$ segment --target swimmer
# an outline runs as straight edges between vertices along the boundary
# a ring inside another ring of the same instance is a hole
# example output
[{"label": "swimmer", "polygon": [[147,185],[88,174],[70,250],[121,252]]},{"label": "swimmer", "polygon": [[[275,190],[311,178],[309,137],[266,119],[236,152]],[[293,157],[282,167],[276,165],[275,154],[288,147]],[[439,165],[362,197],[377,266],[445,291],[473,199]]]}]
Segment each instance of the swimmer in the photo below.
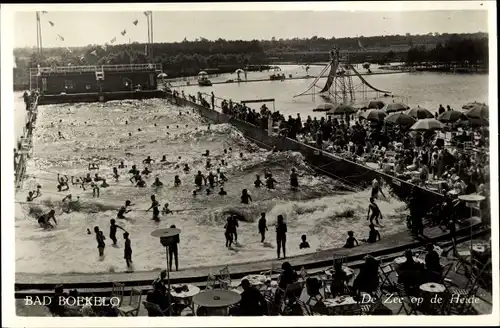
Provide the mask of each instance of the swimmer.
[{"label": "swimmer", "polygon": [[218,178],[217,182],[220,184],[224,184],[223,183],[228,181],[228,178],[224,175],[223,171],[222,173],[218,167],[217,169]]},{"label": "swimmer", "polygon": [[193,197],[196,197],[197,195],[197,191],[195,190],[194,189],[192,193]]},{"label": "swimmer", "polygon": [[163,183],[158,179],[160,178],[156,177],[155,180],[152,185],[154,187],[162,187],[163,185]]},{"label": "swimmer", "polygon": [[97,174],[99,173],[95,173],[94,180],[94,182],[98,182],[103,180],[103,178],[102,178]]},{"label": "swimmer", "polygon": [[28,195],[26,199],[27,202],[31,202],[32,201],[36,198],[38,197],[35,193],[34,191],[30,191],[29,190]]},{"label": "swimmer", "polygon": [[163,155],[160,161],[161,162],[166,162],[167,161],[166,156],[167,155]]},{"label": "swimmer", "polygon": [[156,221],[159,221],[159,216],[160,212],[158,208],[160,205],[158,201],[156,199],[154,195],[152,195],[151,198],[152,203],[150,207],[145,211],[148,212],[152,209],[153,209],[153,215],[152,219]]},{"label": "swimmer", "polygon": [[371,192],[372,198],[378,198],[378,193],[380,192],[383,197],[386,198],[387,198],[383,192],[381,188],[381,180],[380,176],[377,176],[372,182],[372,190]]},{"label": "swimmer", "polygon": [[210,172],[208,176],[207,177],[207,178],[209,182],[210,187],[213,188],[214,188],[215,184],[215,181],[216,177],[214,176],[212,172]]},{"label": "swimmer", "polygon": [[136,167],[136,165],[132,165],[132,167],[129,171],[128,173],[135,175],[138,173],[139,173],[139,171]]},{"label": "swimmer", "polygon": [[125,124],[128,125],[128,120],[127,121],[126,119]]},{"label": "swimmer", "polygon": [[227,164],[224,159],[221,159],[221,164],[219,165],[223,166],[227,166]]},{"label": "swimmer", "polygon": [[179,187],[181,185],[181,181],[178,175],[177,174],[174,178],[174,185],[175,187]]},{"label": "swimmer", "polygon": [[117,216],[118,219],[128,219],[123,215],[130,212],[132,211],[127,209],[129,208],[127,207],[132,206],[132,205],[130,200],[126,200],[125,204],[119,209]]},{"label": "swimmer", "polygon": [[[375,200],[372,196],[370,199],[369,209],[368,207],[368,209],[367,220],[370,220],[370,224],[373,224],[373,220],[375,219],[376,224],[379,225],[379,218],[382,219],[382,214],[378,206],[375,202]],[[371,215],[370,217],[370,213],[371,211]]]},{"label": "swimmer", "polygon": [[129,131],[128,136],[132,136],[132,132],[131,134]]},{"label": "swimmer", "polygon": [[58,131],[58,135],[59,139],[65,139],[65,137],[60,133],[62,132]]},{"label": "swimmer", "polygon": [[105,241],[104,243],[105,238],[102,231],[100,231],[98,226],[94,226],[94,231],[96,235],[96,239],[98,247],[99,257],[103,258],[104,257]]},{"label": "swimmer", "polygon": [[[58,172],[57,177],[58,184],[57,187],[58,191],[65,191],[69,190],[69,187],[68,183],[69,179],[66,174],[64,177],[61,177],[59,173]],[[63,189],[64,188],[66,189]]]},{"label": "swimmer", "polygon": [[134,176],[129,179],[129,180],[131,183],[135,183],[139,181],[141,178],[140,173],[136,173]]},{"label": "swimmer", "polygon": [[143,131],[139,128],[136,130],[139,132]]},{"label": "swimmer", "polygon": [[249,204],[252,200],[251,196],[248,193],[247,189],[243,189],[242,191],[241,198],[241,203],[244,204]]},{"label": "swimmer", "polygon": [[266,180],[266,187],[269,189],[274,189],[275,187],[275,183],[277,183],[277,182],[272,176],[272,174],[269,174]]},{"label": "swimmer", "polygon": [[243,154],[241,151],[239,155],[240,159],[243,159]]},{"label": "swimmer", "polygon": [[119,169],[124,168],[128,167],[124,164],[124,160],[123,162],[122,160],[118,166],[118,168],[121,168]]},{"label": "swimmer", "polygon": [[88,166],[88,170],[99,170],[99,164],[95,163],[89,163]]},{"label": "swimmer", "polygon": [[131,268],[132,260],[132,253],[131,242],[129,238],[129,233],[127,232],[126,231],[123,235],[123,237],[125,241],[124,254],[124,258],[126,261],[127,268]]},{"label": "swimmer", "polygon": [[260,180],[260,176],[258,175],[256,175],[256,180],[254,181],[254,185],[256,188],[260,188],[263,184],[264,183]]},{"label": "swimmer", "polygon": [[223,196],[227,195],[227,192],[223,189],[225,188],[221,187],[219,193],[217,193],[221,196]]},{"label": "swimmer", "polygon": [[91,179],[90,173],[87,173],[86,177],[84,178],[83,179],[83,183],[91,183],[92,181],[92,177]]},{"label": "swimmer", "polygon": [[46,214],[42,215],[38,218],[38,222],[41,227],[45,229],[52,228],[53,228],[52,224],[50,222],[51,218],[54,222],[56,226],[57,224],[57,222],[55,218],[55,210],[51,210]]},{"label": "swimmer", "polygon": [[36,193],[36,197],[40,197],[42,195],[41,191],[40,191],[42,187],[40,186],[42,185],[37,185]]},{"label": "swimmer", "polygon": [[113,167],[113,178],[115,178],[115,180],[117,183],[120,176],[116,167]]},{"label": "swimmer", "polygon": [[265,239],[265,234],[268,230],[265,213],[263,211],[261,214],[261,217],[258,222],[258,229],[259,233],[261,236],[261,243],[264,243]]},{"label": "swimmer", "polygon": [[143,171],[140,173],[146,176],[147,178],[149,174],[153,172],[149,170],[148,167],[145,167]]},{"label": "swimmer", "polygon": [[223,152],[226,156],[228,153],[227,149],[224,149]]},{"label": "swimmer", "polygon": [[190,168],[188,164],[185,164],[183,170],[186,174],[190,172]]},{"label": "swimmer", "polygon": [[102,179],[102,183],[100,187],[102,188],[106,188],[110,186],[109,185],[106,181],[106,179],[102,178],[101,181]]},{"label": "swimmer", "polygon": [[92,192],[94,193],[92,193],[94,198],[96,197],[100,197],[100,191],[99,186],[96,185],[98,184],[92,183],[90,185],[92,188]]},{"label": "swimmer", "polygon": [[212,166],[210,159],[207,159],[205,167],[207,170],[211,168]]},{"label": "swimmer", "polygon": [[272,175],[271,171],[267,168],[264,170],[264,178],[267,179],[268,177]]},{"label": "swimmer", "polygon": [[90,230],[91,229],[87,229],[87,234],[90,235],[92,234]]},{"label": "swimmer", "polygon": [[152,159],[149,155],[146,159],[144,159],[142,163],[145,164],[150,164],[156,160]]},{"label": "swimmer", "polygon": [[293,190],[295,190],[299,187],[298,180],[298,176],[296,172],[295,168],[292,168],[290,176],[290,185]]},{"label": "swimmer", "polygon": [[227,220],[227,222],[224,227],[225,229],[226,247],[231,247],[233,240],[233,235],[231,232],[231,226],[232,222],[230,216]]},{"label": "swimmer", "polygon": [[121,229],[122,231],[127,232],[124,228],[116,224],[116,223],[115,219],[111,219],[110,222],[110,232],[109,236],[112,241],[113,241],[113,245],[117,246],[117,240],[116,235],[117,229]]},{"label": "swimmer", "polygon": [[169,204],[167,203],[165,203],[162,209],[162,214],[165,215],[169,214],[173,214],[173,213],[169,208]]},{"label": "swimmer", "polygon": [[202,155],[202,156],[209,157],[210,155],[209,150],[205,150],[207,151],[203,154]]},{"label": "swimmer", "polygon": [[136,187],[142,188],[146,187],[146,183],[139,174],[138,177],[138,179],[136,185]]},{"label": "swimmer", "polygon": [[197,175],[195,177],[195,181],[194,179],[195,185],[199,188],[197,189],[201,189],[202,185],[202,183],[203,181],[205,186],[207,185],[207,181],[205,177],[201,172],[202,171],[198,171]]}]

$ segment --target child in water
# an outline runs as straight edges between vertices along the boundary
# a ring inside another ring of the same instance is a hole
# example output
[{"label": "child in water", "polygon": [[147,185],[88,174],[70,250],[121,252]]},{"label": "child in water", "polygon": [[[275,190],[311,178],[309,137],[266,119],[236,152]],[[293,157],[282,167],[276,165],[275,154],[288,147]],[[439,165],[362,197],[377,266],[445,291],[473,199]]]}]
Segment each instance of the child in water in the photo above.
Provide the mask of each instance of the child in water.
[{"label": "child in water", "polygon": [[307,238],[305,234],[304,233],[301,237],[302,241],[300,245],[299,246],[300,249],[310,248],[310,246],[308,242],[306,241],[306,237]]},{"label": "child in water", "polygon": [[354,236],[354,232],[352,231],[348,231],[348,237],[346,241],[346,244],[342,247],[347,248],[353,248],[355,247],[354,243],[356,243],[356,246],[359,246],[359,244],[355,237]]},{"label": "child in water", "polygon": [[124,254],[124,258],[126,261],[127,268],[131,269],[132,259],[132,254],[131,241],[129,238],[129,234],[130,233],[126,232],[123,235],[123,237],[125,241]]},{"label": "child in water", "polygon": [[232,246],[233,240],[233,235],[231,231],[232,226],[231,217],[227,219],[227,222],[224,227],[225,229],[226,247],[230,248]]}]

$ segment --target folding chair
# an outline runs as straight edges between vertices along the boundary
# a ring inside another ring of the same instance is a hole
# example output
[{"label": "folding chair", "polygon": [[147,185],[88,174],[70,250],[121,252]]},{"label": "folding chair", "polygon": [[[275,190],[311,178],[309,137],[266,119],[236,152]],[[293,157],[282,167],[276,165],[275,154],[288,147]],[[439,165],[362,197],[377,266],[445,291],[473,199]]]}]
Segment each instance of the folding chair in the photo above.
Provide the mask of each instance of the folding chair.
[{"label": "folding chair", "polygon": [[118,307],[119,312],[123,316],[138,316],[139,311],[141,304],[142,291],[141,290],[133,287],[130,296],[130,300],[128,305],[126,305]]},{"label": "folding chair", "polygon": [[161,309],[160,306],[154,303],[143,301],[142,303],[146,309],[149,317],[154,316],[158,316],[156,315],[163,316],[169,316],[169,312],[170,308],[168,308],[164,310]]},{"label": "folding chair", "polygon": [[442,272],[441,278],[439,282],[439,283],[443,285],[448,289],[453,286],[453,281],[449,278],[448,277],[449,274],[452,270],[454,266],[454,263],[450,262],[443,267]]},{"label": "folding chair", "polygon": [[404,309],[406,314],[409,315],[413,314],[417,315],[417,302],[412,302],[409,295],[408,295],[404,286],[398,283],[395,283],[398,293],[399,299],[402,301],[401,306],[397,313],[398,315]]},{"label": "folding chair", "polygon": [[121,304],[123,300],[124,294],[124,289],[125,285],[123,283],[113,282],[111,294],[111,297],[118,297],[119,299],[119,304]]},{"label": "folding chair", "polygon": [[229,290],[231,286],[231,280],[228,266],[227,265],[222,269],[220,271],[220,276],[219,280],[220,288],[222,289]]},{"label": "folding chair", "polygon": [[301,314],[304,316],[312,316],[313,314],[310,310],[307,304],[302,301],[303,300],[297,299],[296,302],[300,307],[301,311]]},{"label": "folding chair", "polygon": [[378,273],[380,281],[380,289],[385,289],[389,291],[393,291],[394,290],[394,286],[390,279],[390,275],[396,271],[392,265],[392,263],[388,263],[384,264],[381,264],[379,267]]},{"label": "folding chair", "polygon": [[[310,285],[313,280],[309,279],[305,283],[307,295],[309,296],[309,298],[305,304],[310,307],[311,301],[316,301],[316,304],[320,302],[323,298],[321,294],[321,286],[315,290],[313,290],[311,285]],[[315,278],[318,282],[319,283],[322,281],[316,278]]]}]

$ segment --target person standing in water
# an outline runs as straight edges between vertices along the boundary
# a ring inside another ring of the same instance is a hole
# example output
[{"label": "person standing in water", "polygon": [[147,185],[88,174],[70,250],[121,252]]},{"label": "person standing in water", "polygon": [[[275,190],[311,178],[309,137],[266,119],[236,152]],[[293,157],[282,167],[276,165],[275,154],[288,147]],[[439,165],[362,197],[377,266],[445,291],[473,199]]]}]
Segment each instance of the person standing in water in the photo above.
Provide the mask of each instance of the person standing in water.
[{"label": "person standing in water", "polygon": [[[379,218],[382,219],[382,214],[380,210],[373,197],[371,197],[370,200],[369,208],[368,209],[367,220],[370,220],[370,224],[373,224],[373,220],[375,219],[376,224],[379,225]],[[371,211],[371,215],[370,217],[370,213]]]},{"label": "person standing in water", "polygon": [[269,189],[275,189],[275,183],[277,183],[277,182],[273,177],[271,173],[270,172],[266,179],[266,187]]},{"label": "person standing in water", "polygon": [[123,215],[130,212],[132,210],[128,210],[127,208],[132,205],[130,200],[126,200],[125,204],[119,210],[117,216],[118,219],[128,219]]},{"label": "person standing in water", "polygon": [[383,192],[381,188],[381,179],[378,175],[372,182],[372,190],[371,192],[372,198],[378,198],[378,193],[380,192],[381,195],[385,198],[387,198]]},{"label": "person standing in water", "polygon": [[290,176],[290,185],[292,189],[293,190],[297,190],[299,186],[298,181],[298,174],[296,172],[295,168],[292,168]]},{"label": "person standing in water", "polygon": [[202,188],[202,183],[204,182],[205,187],[207,185],[207,181],[205,177],[201,172],[202,171],[198,171],[197,175],[195,177],[195,184],[199,190]]},{"label": "person standing in water", "polygon": [[256,175],[256,180],[254,181],[254,185],[256,188],[260,188],[263,184],[262,180],[260,180],[260,176],[258,175]]},{"label": "person standing in water", "polygon": [[268,229],[265,215],[266,215],[263,211],[261,214],[261,217],[258,222],[258,227],[259,233],[261,236],[261,243],[264,243],[265,239],[265,234]]},{"label": "person standing in water", "polygon": [[231,218],[231,232],[233,236],[235,244],[237,243],[238,234],[237,233],[237,229],[239,226],[238,219],[236,215],[232,215]]},{"label": "person standing in water", "polygon": [[[179,234],[178,236],[177,234],[174,238],[175,243],[173,245],[169,246],[169,268],[171,272],[172,270],[172,264],[175,260],[175,267],[177,272],[179,270],[178,259],[178,245],[180,242]],[[171,225],[170,228],[176,228],[176,226],[175,225]]]},{"label": "person standing in water", "polygon": [[159,221],[159,216],[160,212],[159,208],[160,204],[159,203],[156,199],[154,195],[152,195],[151,198],[152,203],[150,207],[145,211],[148,212],[152,209],[153,209],[153,215],[152,219],[156,221]]},{"label": "person standing in water", "polygon": [[284,223],[284,219],[283,215],[279,215],[277,219],[276,231],[277,249],[277,255],[278,259],[280,258],[281,248],[283,249],[283,257],[286,258],[286,242],[287,226],[285,222]]},{"label": "person standing in water", "polygon": [[131,269],[132,259],[132,254],[131,241],[129,238],[129,234],[128,232],[124,232],[123,235],[124,241],[125,239],[124,254],[124,258],[126,261],[127,268]]},{"label": "person standing in water", "polygon": [[224,227],[225,229],[226,247],[228,247],[228,248],[232,246],[233,238],[233,236],[231,232],[231,218],[229,217]]},{"label": "person standing in water", "polygon": [[100,231],[98,226],[95,226],[94,229],[96,236],[97,246],[98,244],[99,257],[103,258],[104,257],[105,241],[104,243],[105,238],[102,232],[103,231]]},{"label": "person standing in water", "polygon": [[241,198],[241,203],[244,204],[249,204],[252,200],[251,196],[248,193],[247,189],[243,189],[242,191]]},{"label": "person standing in water", "polygon": [[38,218],[38,222],[41,227],[45,229],[52,228],[53,228],[52,224],[50,222],[51,218],[54,222],[56,226],[57,224],[57,222],[55,218],[55,210],[51,210],[46,214],[42,215]]},{"label": "person standing in water", "polygon": [[109,236],[110,238],[113,242],[113,246],[116,246],[117,244],[117,240],[116,235],[117,229],[120,229],[126,233],[127,231],[122,227],[118,225],[117,226],[115,219],[111,219],[110,222],[110,232]]}]

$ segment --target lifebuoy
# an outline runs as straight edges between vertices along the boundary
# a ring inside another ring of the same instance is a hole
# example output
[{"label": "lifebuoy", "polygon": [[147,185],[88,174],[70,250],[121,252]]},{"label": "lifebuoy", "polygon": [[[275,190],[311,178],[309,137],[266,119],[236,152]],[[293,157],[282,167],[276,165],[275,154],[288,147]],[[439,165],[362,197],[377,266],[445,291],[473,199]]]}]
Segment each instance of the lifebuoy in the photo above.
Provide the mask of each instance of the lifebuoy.
[{"label": "lifebuoy", "polygon": [[104,102],[105,100],[104,96],[102,95],[101,94],[98,98],[99,102]]},{"label": "lifebuoy", "polygon": [[91,86],[90,85],[86,85],[85,89],[86,87],[86,90],[90,90],[91,88]]}]

